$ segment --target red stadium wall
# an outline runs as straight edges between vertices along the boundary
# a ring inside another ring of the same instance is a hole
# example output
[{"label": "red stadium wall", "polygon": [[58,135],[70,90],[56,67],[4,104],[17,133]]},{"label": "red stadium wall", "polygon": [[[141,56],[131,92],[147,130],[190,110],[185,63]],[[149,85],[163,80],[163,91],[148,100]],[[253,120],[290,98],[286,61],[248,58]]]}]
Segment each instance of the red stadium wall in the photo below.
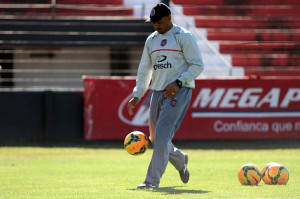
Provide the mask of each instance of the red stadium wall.
[{"label": "red stadium wall", "polygon": [[[197,80],[189,110],[188,110],[180,128],[176,133],[174,139],[180,140],[211,139],[273,139],[300,138],[300,79],[262,79],[213,79]],[[89,140],[118,140],[123,139],[130,132],[136,130],[142,131],[148,135],[148,125],[147,127],[150,97],[151,91],[149,90],[135,109],[135,113],[132,117],[127,114],[127,102],[132,96],[131,92],[135,84],[135,79],[121,78],[105,78],[85,77],[84,82],[85,87],[84,96],[84,139]]]}]

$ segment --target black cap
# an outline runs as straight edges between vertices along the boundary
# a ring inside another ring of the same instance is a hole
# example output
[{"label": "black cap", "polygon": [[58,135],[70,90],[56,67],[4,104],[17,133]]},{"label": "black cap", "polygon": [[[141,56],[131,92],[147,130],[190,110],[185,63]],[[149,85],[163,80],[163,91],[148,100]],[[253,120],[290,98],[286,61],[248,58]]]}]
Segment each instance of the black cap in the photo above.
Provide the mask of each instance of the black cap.
[{"label": "black cap", "polygon": [[163,3],[160,3],[158,4],[152,8],[150,15],[150,18],[145,21],[148,22],[156,22],[160,21],[162,17],[171,15],[171,13],[170,9],[167,5]]}]

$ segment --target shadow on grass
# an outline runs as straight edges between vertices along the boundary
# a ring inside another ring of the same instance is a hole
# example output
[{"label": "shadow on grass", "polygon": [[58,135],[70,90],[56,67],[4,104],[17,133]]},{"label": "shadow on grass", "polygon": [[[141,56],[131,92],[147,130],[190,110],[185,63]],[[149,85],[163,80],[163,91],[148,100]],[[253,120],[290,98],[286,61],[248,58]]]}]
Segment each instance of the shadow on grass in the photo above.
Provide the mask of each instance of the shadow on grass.
[{"label": "shadow on grass", "polygon": [[[230,149],[234,150],[261,149],[300,149],[300,139],[282,139],[284,140],[277,139],[273,140],[268,139],[264,140],[194,140],[196,141],[188,140],[180,141],[176,140],[173,142],[175,146],[181,149],[199,149],[206,150],[212,149],[217,150]],[[3,146],[20,146],[43,147],[69,147],[103,149],[119,149],[124,148],[123,140],[113,141],[108,140],[102,141],[87,141],[83,140],[75,141],[47,140],[49,141],[25,141],[0,143],[0,147]],[[149,149],[154,147],[150,144]]]},{"label": "shadow on grass", "polygon": [[173,194],[173,195],[188,194],[203,194],[211,192],[209,191],[198,190],[184,189],[176,189],[183,186],[173,186],[171,187],[162,187],[154,189],[129,189],[127,190],[138,191],[145,191],[158,192],[164,195],[168,195]]},{"label": "shadow on grass", "polygon": [[227,149],[238,150],[257,149],[255,150],[264,149],[300,149],[300,139],[264,139],[260,140],[216,140],[188,141],[178,141],[174,142],[174,145],[181,149],[211,149],[220,150]]}]

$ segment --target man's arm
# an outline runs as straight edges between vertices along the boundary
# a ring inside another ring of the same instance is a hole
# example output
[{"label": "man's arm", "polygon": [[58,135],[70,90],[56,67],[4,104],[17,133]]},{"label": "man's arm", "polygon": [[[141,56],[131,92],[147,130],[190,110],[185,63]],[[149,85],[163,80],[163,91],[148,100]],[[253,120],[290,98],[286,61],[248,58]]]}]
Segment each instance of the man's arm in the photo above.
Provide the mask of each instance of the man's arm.
[{"label": "man's arm", "polygon": [[152,72],[151,63],[151,59],[147,45],[149,41],[149,39],[147,39],[140,62],[137,75],[136,85],[133,91],[134,95],[134,97],[140,98],[144,96],[144,95],[147,90],[150,83]]},{"label": "man's arm", "polygon": [[200,75],[204,68],[204,66],[202,58],[196,39],[191,33],[189,34],[186,33],[181,39],[181,44],[183,53],[185,58],[189,65],[189,67],[187,71],[181,74],[182,75],[178,78],[183,84],[183,85],[194,80],[195,79]]},{"label": "man's arm", "polygon": [[147,40],[146,40],[143,52],[139,66],[137,76],[136,85],[134,89],[133,90],[134,96],[133,98],[129,100],[127,108],[128,110],[129,115],[133,115],[133,110],[140,100],[144,95],[147,90],[150,83],[152,71],[151,68],[151,59],[149,53],[149,51],[147,45],[149,41],[149,36]]}]

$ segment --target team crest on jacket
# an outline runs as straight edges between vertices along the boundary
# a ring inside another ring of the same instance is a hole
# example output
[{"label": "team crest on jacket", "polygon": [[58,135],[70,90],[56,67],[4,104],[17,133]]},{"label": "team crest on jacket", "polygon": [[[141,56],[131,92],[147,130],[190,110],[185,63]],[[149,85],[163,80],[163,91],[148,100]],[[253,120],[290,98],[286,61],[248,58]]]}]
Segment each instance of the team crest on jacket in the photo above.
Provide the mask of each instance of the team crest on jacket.
[{"label": "team crest on jacket", "polygon": [[166,45],[167,43],[167,39],[163,39],[161,42],[161,45],[162,47]]}]

